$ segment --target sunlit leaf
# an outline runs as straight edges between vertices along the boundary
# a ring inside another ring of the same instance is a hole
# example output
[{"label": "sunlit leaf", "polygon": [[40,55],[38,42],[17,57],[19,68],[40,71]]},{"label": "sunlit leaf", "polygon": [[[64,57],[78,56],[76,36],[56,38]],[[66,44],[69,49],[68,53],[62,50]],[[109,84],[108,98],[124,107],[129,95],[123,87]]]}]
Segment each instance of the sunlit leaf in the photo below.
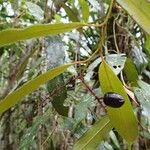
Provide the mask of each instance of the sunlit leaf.
[{"label": "sunlit leaf", "polygon": [[145,52],[147,53],[148,61],[148,67],[150,70],[150,35],[147,35],[146,33],[146,39],[144,44]]},{"label": "sunlit leaf", "polygon": [[129,14],[144,30],[150,35],[150,2],[149,4],[148,0],[117,0],[117,1]]},{"label": "sunlit leaf", "polygon": [[39,24],[30,26],[26,28],[21,29],[17,29],[13,28],[7,29],[0,32],[0,47],[8,44],[16,42],[20,40],[24,40],[32,38],[41,37],[41,36],[54,35],[62,33],[69,31],[73,29],[79,28],[85,26],[86,24],[78,22],[73,22],[75,23],[69,23],[63,24],[65,23],[53,24]]},{"label": "sunlit leaf", "polygon": [[[119,94],[123,96],[125,101],[124,105],[122,107],[118,108],[107,107],[107,109],[108,115],[113,126],[126,141],[130,144],[137,138],[138,134],[138,126],[137,121],[132,109],[131,104],[127,95],[125,91],[124,90],[122,83],[120,81],[105,61],[103,61],[99,69],[99,78],[101,86],[103,93],[112,92],[118,93]],[[129,129],[131,130],[128,130]]]},{"label": "sunlit leaf", "polygon": [[146,40],[144,46],[145,47],[149,54],[150,56],[150,35],[146,35]]},{"label": "sunlit leaf", "polygon": [[66,64],[68,65],[63,65],[50,70],[43,74],[42,74],[35,78],[29,81],[15,91],[6,96],[5,98],[0,101],[0,113],[2,113],[8,109],[13,106],[18,102],[24,97],[28,94],[34,91],[35,90],[41,85],[57,76],[63,72],[70,66],[73,64]]},{"label": "sunlit leaf", "polygon": [[81,6],[82,15],[84,22],[87,22],[89,17],[89,9],[88,2],[85,0],[79,0],[80,8]]},{"label": "sunlit leaf", "polygon": [[75,144],[73,148],[73,150],[95,150],[97,147],[101,142],[108,134],[111,129],[112,129],[112,124],[111,126],[110,121],[108,117],[106,116],[102,118],[98,121],[84,134],[83,135]]}]

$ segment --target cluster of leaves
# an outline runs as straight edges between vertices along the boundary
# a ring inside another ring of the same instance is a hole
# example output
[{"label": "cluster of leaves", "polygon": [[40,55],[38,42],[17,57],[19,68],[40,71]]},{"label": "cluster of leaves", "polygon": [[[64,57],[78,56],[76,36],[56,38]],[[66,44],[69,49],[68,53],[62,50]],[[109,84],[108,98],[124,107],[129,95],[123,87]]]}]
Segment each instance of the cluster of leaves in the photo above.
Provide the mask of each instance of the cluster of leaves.
[{"label": "cluster of leaves", "polygon": [[[0,140],[1,142],[5,141],[1,148],[6,149],[19,149],[42,149],[46,147],[45,149],[96,149],[97,147],[109,149],[123,149],[126,145],[122,139],[123,138],[127,143],[129,150],[137,138],[145,138],[147,141],[150,137],[148,129],[149,121],[149,101],[150,96],[148,92],[150,75],[150,27],[150,2],[141,0],[138,1],[134,0],[115,0],[107,1],[87,0],[50,1],[45,2],[35,1],[18,3],[20,1],[15,1],[0,2],[1,10],[0,18],[1,20],[0,43],[1,80],[0,84],[1,90],[1,97],[0,106],[2,138]],[[114,92],[120,94],[125,99],[125,104],[119,108],[103,107],[99,97],[108,92]],[[142,143],[141,139],[135,144],[140,148],[150,146]],[[138,130],[138,120],[140,124],[140,133]],[[11,124],[14,119],[16,123]],[[12,137],[11,141],[9,136]]]}]

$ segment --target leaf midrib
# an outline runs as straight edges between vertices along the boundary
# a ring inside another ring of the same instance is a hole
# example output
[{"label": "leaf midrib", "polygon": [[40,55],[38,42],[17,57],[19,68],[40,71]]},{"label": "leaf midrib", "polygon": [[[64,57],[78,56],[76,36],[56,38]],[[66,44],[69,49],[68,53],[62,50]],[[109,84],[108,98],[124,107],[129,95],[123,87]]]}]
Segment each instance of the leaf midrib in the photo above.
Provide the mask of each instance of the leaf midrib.
[{"label": "leaf midrib", "polygon": [[89,142],[90,144],[90,142],[97,134],[103,130],[104,130],[104,129],[110,122],[110,120],[108,120],[103,126],[100,130],[97,130],[99,131],[95,133],[90,140],[88,140],[84,146],[85,147],[83,147],[79,150],[83,150],[88,144]]}]

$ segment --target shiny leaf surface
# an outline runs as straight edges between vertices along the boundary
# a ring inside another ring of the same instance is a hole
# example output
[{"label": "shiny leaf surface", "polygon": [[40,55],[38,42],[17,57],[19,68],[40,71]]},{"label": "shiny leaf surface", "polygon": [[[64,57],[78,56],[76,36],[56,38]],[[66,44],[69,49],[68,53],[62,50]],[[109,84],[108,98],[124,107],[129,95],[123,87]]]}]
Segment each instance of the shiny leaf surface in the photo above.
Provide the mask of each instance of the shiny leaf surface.
[{"label": "shiny leaf surface", "polygon": [[[104,94],[108,92],[113,92],[117,93],[123,97],[125,101],[124,105],[121,106],[123,107],[117,108],[107,107],[108,115],[113,126],[126,141],[130,144],[137,138],[138,134],[138,126],[136,118],[134,114],[128,97],[124,89],[122,84],[118,78],[110,68],[106,62],[104,61],[103,61],[100,66],[99,71],[99,78],[101,86],[101,88]],[[129,133],[128,130],[128,129],[130,129]]]},{"label": "shiny leaf surface", "polygon": [[107,136],[109,132],[112,128],[112,126],[108,117],[106,116],[104,117],[98,121],[84,134],[83,135],[75,144],[73,148],[73,150],[95,150],[102,140]]},{"label": "shiny leaf surface", "polygon": [[15,91],[14,91],[8,95],[3,99],[0,102],[0,113],[2,113],[8,109],[13,106],[18,102],[24,97],[28,94],[34,91],[35,90],[41,85],[57,76],[63,72],[70,66],[73,64],[66,64],[68,65],[63,65],[50,70],[45,73],[40,75],[33,79],[29,81]]},{"label": "shiny leaf surface", "polygon": [[41,24],[33,25],[23,29],[18,29],[12,28],[4,30],[0,32],[0,47],[8,44],[16,42],[20,40],[25,40],[27,39],[40,37],[50,35],[54,35],[70,31],[70,30],[82,27],[86,25],[86,24],[78,22],[73,22],[75,23],[71,23],[63,24],[65,23],[53,24]]},{"label": "shiny leaf surface", "polygon": [[150,35],[150,3],[146,0],[117,0],[117,1],[129,14],[143,29],[144,30]]}]

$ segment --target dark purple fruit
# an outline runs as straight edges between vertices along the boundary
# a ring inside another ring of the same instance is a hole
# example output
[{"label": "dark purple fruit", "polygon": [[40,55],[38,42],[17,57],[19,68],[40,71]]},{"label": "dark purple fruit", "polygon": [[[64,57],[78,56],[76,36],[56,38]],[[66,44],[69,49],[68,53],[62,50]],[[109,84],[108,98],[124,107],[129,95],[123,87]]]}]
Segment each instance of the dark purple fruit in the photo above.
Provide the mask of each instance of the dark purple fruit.
[{"label": "dark purple fruit", "polygon": [[109,92],[104,95],[104,100],[103,100],[105,105],[110,107],[117,108],[121,107],[124,103],[125,102],[124,98],[120,95],[116,93],[112,92]]}]

